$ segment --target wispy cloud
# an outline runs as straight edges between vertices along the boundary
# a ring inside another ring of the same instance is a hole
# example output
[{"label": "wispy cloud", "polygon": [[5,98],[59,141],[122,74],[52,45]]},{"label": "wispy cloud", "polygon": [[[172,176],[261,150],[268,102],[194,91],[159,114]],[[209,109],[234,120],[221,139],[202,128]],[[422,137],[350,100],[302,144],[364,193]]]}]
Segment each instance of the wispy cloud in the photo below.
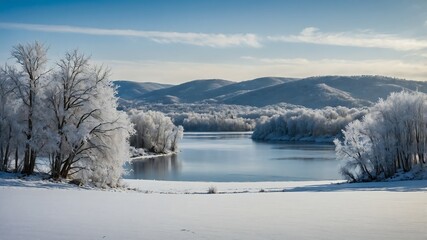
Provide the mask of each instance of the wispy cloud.
[{"label": "wispy cloud", "polygon": [[411,38],[404,38],[396,36],[397,35],[376,33],[372,31],[368,30],[352,32],[322,32],[317,28],[309,27],[302,30],[299,35],[281,36],[268,36],[267,39],[271,41],[305,43],[329,45],[374,48],[382,48],[391,49],[399,51],[406,51],[419,50],[427,48],[427,40]]},{"label": "wispy cloud", "polygon": [[7,29],[18,29],[32,31],[67,33],[94,35],[136,37],[148,39],[160,43],[177,43],[217,48],[236,47],[247,47],[258,48],[262,46],[262,42],[270,41],[283,42],[309,43],[314,44],[371,48],[380,48],[391,49],[399,51],[413,51],[427,49],[427,40],[412,38],[406,38],[395,35],[378,33],[369,30],[342,32],[321,32],[318,28],[310,27],[304,29],[297,35],[270,36],[262,37],[252,33],[240,34],[207,33],[185,32],[144,31],[129,29],[110,29],[83,27],[64,25],[52,25],[32,24],[14,23],[0,22],[0,28]]},{"label": "wispy cloud", "polygon": [[211,34],[187,32],[172,32],[150,31],[143,31],[128,29],[110,29],[94,28],[60,25],[23,24],[21,23],[4,23],[0,23],[0,28],[28,30],[31,31],[54,32],[61,33],[71,33],[93,35],[120,36],[145,38],[160,43],[179,43],[200,46],[204,46],[220,48],[241,46],[258,48],[262,46],[259,39],[255,34]]}]

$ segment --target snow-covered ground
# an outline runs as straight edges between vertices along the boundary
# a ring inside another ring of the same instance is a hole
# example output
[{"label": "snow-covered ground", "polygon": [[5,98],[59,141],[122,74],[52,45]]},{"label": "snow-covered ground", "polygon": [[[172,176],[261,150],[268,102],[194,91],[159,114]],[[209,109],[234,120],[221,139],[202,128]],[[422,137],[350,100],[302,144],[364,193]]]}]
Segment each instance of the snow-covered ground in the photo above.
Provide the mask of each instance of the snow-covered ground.
[{"label": "snow-covered ground", "polygon": [[[104,190],[79,188],[70,184],[45,181],[11,179],[7,177],[0,177],[0,239],[47,239],[199,239],[382,239],[387,240],[398,239],[427,240],[427,180],[353,184],[322,182],[281,182],[225,183],[177,182],[135,180],[123,180],[129,189],[123,190]],[[209,187],[216,187],[219,194],[205,194]]]}]

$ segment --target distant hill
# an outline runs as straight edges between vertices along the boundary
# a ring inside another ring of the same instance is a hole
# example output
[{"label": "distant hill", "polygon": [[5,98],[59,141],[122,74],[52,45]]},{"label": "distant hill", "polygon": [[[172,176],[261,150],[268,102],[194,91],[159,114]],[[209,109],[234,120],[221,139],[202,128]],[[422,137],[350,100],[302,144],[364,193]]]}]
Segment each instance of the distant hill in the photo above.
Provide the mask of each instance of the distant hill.
[{"label": "distant hill", "polygon": [[391,92],[405,90],[427,92],[427,82],[405,80],[380,76],[324,76],[320,77],[312,77],[285,83],[242,94],[226,100],[223,103],[258,106],[262,106],[284,102],[292,104],[301,105],[312,108],[319,108],[327,106],[341,106],[354,107],[367,106],[375,102],[380,98],[386,98]]},{"label": "distant hill", "polygon": [[133,100],[140,97],[140,96],[144,94],[152,91],[170,87],[174,86],[170,84],[163,84],[151,82],[138,82],[122,80],[112,82],[118,87],[118,97],[125,100]]},{"label": "distant hill", "polygon": [[220,79],[208,79],[206,80],[195,80],[174,86],[167,88],[157,90],[141,95],[139,99],[149,102],[164,103],[176,103],[180,102],[189,103],[203,100],[206,98],[205,93],[212,90],[225,86],[232,84],[234,82]]},{"label": "distant hill", "polygon": [[296,80],[295,78],[268,77],[262,77],[264,78],[259,78],[251,80],[239,82],[231,84],[215,89],[208,91],[205,95],[206,99],[213,99],[217,101],[221,102],[227,99],[253,90],[257,90],[263,88],[280,84],[291,81]]},{"label": "distant hill", "polygon": [[[299,79],[289,78],[269,77],[259,78],[251,80],[239,82],[235,82],[217,79],[201,80],[196,80],[173,86],[164,86],[160,89],[149,91],[146,86],[142,90],[128,91],[128,95],[124,95],[133,103],[140,104],[149,102],[164,103],[184,103],[207,102],[256,106],[262,106],[280,103],[286,103],[305,106],[312,108],[321,108],[327,106],[338,106],[355,107],[368,106],[375,102],[380,98],[386,98],[391,92],[404,90],[411,91],[418,91],[427,93],[427,82],[406,80],[380,76],[321,76]],[[119,96],[123,95],[119,87]]]}]

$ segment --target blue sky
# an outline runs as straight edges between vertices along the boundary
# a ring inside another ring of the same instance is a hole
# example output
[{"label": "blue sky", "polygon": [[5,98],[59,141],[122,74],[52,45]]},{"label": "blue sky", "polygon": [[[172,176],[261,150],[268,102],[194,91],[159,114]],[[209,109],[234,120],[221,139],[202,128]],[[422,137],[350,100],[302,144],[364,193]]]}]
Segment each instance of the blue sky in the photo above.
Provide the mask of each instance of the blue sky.
[{"label": "blue sky", "polygon": [[94,63],[109,65],[112,70],[112,78],[169,83],[178,83],[194,79],[211,78],[220,78],[238,81],[264,76],[302,77],[317,75],[346,75],[377,74],[419,80],[427,80],[427,1],[401,1],[395,0],[357,1],[353,0],[329,1],[267,1],[238,0],[194,1],[185,0],[175,1],[38,1],[0,0],[0,63],[14,63],[9,57],[12,46],[37,40],[49,46],[49,57],[54,61],[63,56],[65,52],[76,48],[91,56]]}]

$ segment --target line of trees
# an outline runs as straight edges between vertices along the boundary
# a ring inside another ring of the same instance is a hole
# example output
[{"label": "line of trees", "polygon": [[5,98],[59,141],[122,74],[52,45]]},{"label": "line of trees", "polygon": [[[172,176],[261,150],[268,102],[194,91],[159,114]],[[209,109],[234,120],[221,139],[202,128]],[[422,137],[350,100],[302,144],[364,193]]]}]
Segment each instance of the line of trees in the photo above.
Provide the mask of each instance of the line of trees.
[{"label": "line of trees", "polygon": [[185,113],[187,114],[174,115],[174,122],[182,124],[184,128],[188,131],[200,132],[205,131],[252,131],[255,126],[255,120],[242,118],[243,117],[235,117],[234,115],[230,115],[218,113],[213,114],[197,113]]},{"label": "line of trees", "polygon": [[87,182],[91,182],[99,186],[116,186],[122,174],[122,165],[129,157],[129,147],[128,138],[134,131],[126,113],[117,110],[117,100],[112,82],[108,79],[109,73],[108,69],[91,65],[88,57],[76,51],[67,52],[64,57],[51,67],[48,63],[46,47],[36,41],[35,43],[15,46],[10,54],[17,64],[0,67],[0,171],[12,170],[26,174],[33,174],[37,162],[40,157],[45,157],[49,158],[50,174],[55,179],[73,176]]},{"label": "line of trees", "polygon": [[341,172],[348,180],[355,181],[368,181],[379,180],[392,177],[400,171],[407,172],[411,171],[415,166],[423,167],[427,160],[427,95],[419,92],[404,92],[393,93],[385,100],[381,100],[373,106],[368,114],[361,121],[357,120],[349,124],[343,131],[344,139],[335,141],[337,157],[345,161],[345,163],[342,167]]},{"label": "line of trees", "polygon": [[288,110],[299,107],[298,106],[287,104],[277,104],[260,108],[251,106],[232,105],[220,104],[196,103],[187,103],[165,104],[153,103],[155,104],[141,105],[137,108],[144,111],[159,111],[170,117],[175,125],[182,125],[186,131],[252,131],[255,127],[256,119],[262,116],[272,116],[277,114],[281,114]]},{"label": "line of trees", "polygon": [[258,119],[252,138],[256,140],[264,140],[307,141],[328,141],[332,142],[334,138],[339,136],[346,125],[355,119],[359,119],[367,113],[367,109],[361,109],[341,107],[328,107],[321,109],[312,109],[302,107],[286,110],[281,114],[270,117],[264,116]]}]

